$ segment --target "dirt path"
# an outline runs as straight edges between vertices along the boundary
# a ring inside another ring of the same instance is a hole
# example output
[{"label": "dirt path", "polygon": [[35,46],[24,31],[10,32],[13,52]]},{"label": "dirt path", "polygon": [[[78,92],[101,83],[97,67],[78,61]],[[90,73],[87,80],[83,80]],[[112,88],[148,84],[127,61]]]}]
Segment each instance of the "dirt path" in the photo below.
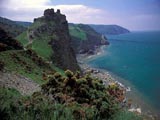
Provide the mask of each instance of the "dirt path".
[{"label": "dirt path", "polygon": [[3,86],[11,88],[15,88],[16,89],[23,95],[30,95],[34,92],[36,91],[40,91],[40,87],[39,84],[35,83],[34,81],[23,76],[17,74],[9,73],[0,72],[0,84],[1,88]]}]

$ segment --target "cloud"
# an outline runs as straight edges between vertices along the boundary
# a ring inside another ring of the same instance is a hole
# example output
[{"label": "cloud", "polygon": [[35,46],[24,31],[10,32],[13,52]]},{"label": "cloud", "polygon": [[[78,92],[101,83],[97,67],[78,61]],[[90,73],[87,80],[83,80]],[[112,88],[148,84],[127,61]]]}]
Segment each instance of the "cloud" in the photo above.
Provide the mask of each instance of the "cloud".
[{"label": "cloud", "polygon": [[[151,14],[144,14],[143,11],[135,14],[131,14],[128,12],[124,12],[118,11],[116,8],[116,11],[110,9],[106,9],[104,10],[100,8],[95,8],[88,6],[80,4],[74,5],[53,5],[54,1],[48,0],[0,0],[0,16],[8,18],[13,20],[20,21],[33,21],[33,19],[39,17],[43,15],[43,11],[48,8],[61,9],[61,13],[66,15],[68,21],[71,22],[75,23],[98,24],[117,24],[130,29],[132,30],[141,29],[160,29],[160,24],[157,22],[160,20],[160,16],[158,14],[158,16]],[[132,12],[135,13],[135,11]]]},{"label": "cloud", "polygon": [[107,12],[100,9],[98,9],[82,5],[58,5],[53,8],[59,9],[57,8],[61,9],[62,13],[66,14],[67,16],[68,21],[76,23],[96,23],[96,22],[100,23],[102,16],[106,16],[108,14]]},{"label": "cloud", "polygon": [[28,8],[26,7],[30,8],[33,8],[43,6],[51,3],[51,1],[49,0],[2,0],[2,6],[3,6],[7,8],[12,8],[13,7],[15,9]]},{"label": "cloud", "polygon": [[25,21],[33,21],[33,19],[37,17],[42,16],[44,10],[48,8],[61,9],[61,12],[67,16],[67,20],[70,22],[79,23],[101,23],[105,21],[105,19],[103,19],[109,15],[107,12],[100,9],[94,8],[88,6],[82,5],[51,5],[51,1],[49,0],[20,0],[22,1],[16,0],[7,0],[3,2],[2,1],[1,8],[2,8],[1,16],[9,18],[14,20]]}]

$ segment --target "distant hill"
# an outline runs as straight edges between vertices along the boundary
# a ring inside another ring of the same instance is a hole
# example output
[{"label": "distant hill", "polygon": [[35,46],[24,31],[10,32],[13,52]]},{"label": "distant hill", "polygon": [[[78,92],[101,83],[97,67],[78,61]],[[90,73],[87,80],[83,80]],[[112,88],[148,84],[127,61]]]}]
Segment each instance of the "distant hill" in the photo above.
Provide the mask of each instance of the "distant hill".
[{"label": "distant hill", "polygon": [[27,28],[22,25],[18,24],[14,21],[1,17],[0,18],[0,27],[4,29],[10,36],[15,37],[17,36],[27,29]]},{"label": "distant hill", "polygon": [[88,25],[84,24],[76,24],[70,23],[69,26],[69,30],[72,40],[71,42],[72,46],[76,52],[77,53],[85,53],[94,54],[95,50],[98,46],[104,45],[108,45],[109,44],[107,40],[107,38],[106,38],[101,34],[96,32],[93,28]]},{"label": "distant hill", "polygon": [[16,23],[25,27],[28,27],[32,25],[32,22],[27,22],[19,21],[15,21]]},{"label": "distant hill", "polygon": [[131,32],[127,29],[123,27],[116,25],[100,25],[90,24],[91,27],[99,33],[104,34],[112,35],[121,34],[128,33]]}]

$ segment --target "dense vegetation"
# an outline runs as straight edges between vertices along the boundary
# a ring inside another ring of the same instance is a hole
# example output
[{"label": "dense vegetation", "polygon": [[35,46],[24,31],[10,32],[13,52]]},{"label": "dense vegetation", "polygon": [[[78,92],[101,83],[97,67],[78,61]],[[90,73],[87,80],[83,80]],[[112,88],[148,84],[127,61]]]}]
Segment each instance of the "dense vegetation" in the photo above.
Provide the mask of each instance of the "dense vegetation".
[{"label": "dense vegetation", "polygon": [[24,97],[19,94],[16,90],[12,89],[0,88],[1,99],[0,103],[1,119],[7,119],[18,120],[22,119],[31,120],[38,120],[36,119],[45,120],[84,120],[82,119],[91,120],[100,120],[104,119],[123,120],[141,120],[141,118],[132,113],[126,111],[118,107],[118,103],[111,94],[108,93],[107,88],[103,85],[102,81],[92,78],[88,75],[84,76],[85,77],[80,77],[78,71],[75,75],[70,71],[66,71],[65,76],[61,76],[59,73],[55,73],[55,74],[51,76],[48,82],[42,85],[42,92],[35,92],[32,96],[28,97]]}]

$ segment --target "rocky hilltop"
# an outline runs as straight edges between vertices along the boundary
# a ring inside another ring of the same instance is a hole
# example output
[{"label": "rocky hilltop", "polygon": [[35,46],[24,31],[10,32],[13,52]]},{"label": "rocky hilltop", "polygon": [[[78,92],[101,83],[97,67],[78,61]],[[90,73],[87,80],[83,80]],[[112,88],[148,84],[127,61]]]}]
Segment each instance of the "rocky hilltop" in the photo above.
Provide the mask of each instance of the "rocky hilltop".
[{"label": "rocky hilltop", "polygon": [[76,24],[70,23],[69,26],[70,34],[72,38],[72,42],[71,42],[73,47],[76,52],[77,53],[84,54],[82,53],[94,54],[95,50],[102,45],[107,45],[110,43],[106,40],[108,39],[103,35],[99,33],[98,33],[92,28],[88,25],[82,24]]},{"label": "rocky hilltop", "polygon": [[[34,23],[29,28],[28,32],[29,42],[32,43],[32,46],[34,50],[42,55],[42,57],[47,55],[47,59],[52,61],[56,66],[65,70],[68,69],[73,70],[71,71],[79,70],[79,67],[77,63],[76,57],[72,48],[70,44],[71,40],[71,38],[69,34],[68,23],[66,19],[66,16],[60,13],[60,10],[57,10],[55,13],[54,9],[48,9],[44,11],[44,15],[42,17],[36,18],[34,19]],[[40,44],[39,42],[44,42],[44,44]],[[45,48],[48,52],[46,53],[45,52]],[[49,51],[48,51],[49,49],[53,49]],[[37,45],[38,43],[38,47]]]}]

